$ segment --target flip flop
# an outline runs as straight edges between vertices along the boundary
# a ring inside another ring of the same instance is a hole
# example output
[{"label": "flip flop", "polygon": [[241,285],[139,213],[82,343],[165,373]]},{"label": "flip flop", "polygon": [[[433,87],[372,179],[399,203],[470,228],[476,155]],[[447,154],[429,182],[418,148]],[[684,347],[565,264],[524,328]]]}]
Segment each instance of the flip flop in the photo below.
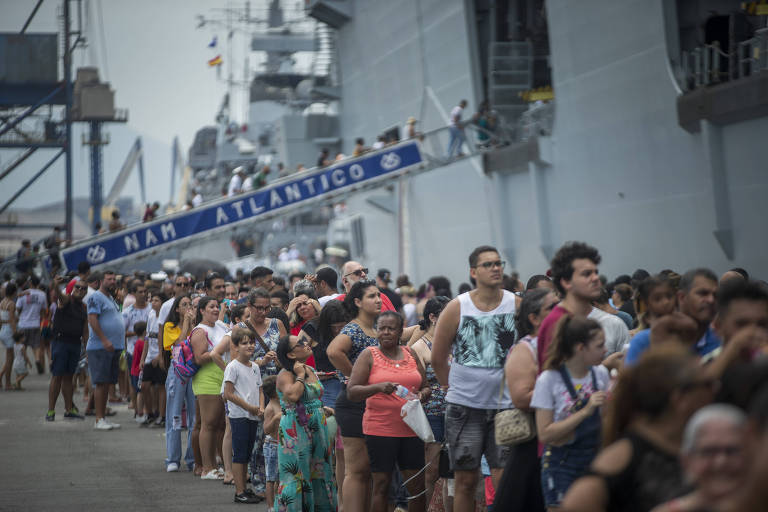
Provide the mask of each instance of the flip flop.
[{"label": "flip flop", "polygon": [[222,483],[224,485],[230,485],[234,486],[235,484],[234,479],[228,481],[227,480],[223,480]]}]

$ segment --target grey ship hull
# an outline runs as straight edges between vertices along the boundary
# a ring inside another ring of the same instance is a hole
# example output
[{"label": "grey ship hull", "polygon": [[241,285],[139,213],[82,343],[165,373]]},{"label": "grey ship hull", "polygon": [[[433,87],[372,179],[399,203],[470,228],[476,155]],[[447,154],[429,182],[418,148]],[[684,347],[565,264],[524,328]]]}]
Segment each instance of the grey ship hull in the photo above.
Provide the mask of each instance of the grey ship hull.
[{"label": "grey ship hull", "polygon": [[[611,276],[643,267],[654,273],[667,267],[680,271],[703,265],[720,272],[738,264],[762,279],[768,276],[768,242],[763,224],[768,215],[768,181],[762,140],[768,131],[768,118],[722,126],[722,155],[726,180],[714,188],[706,138],[702,133],[689,134],[677,124],[676,103],[679,91],[670,70],[668,40],[669,2],[630,0],[621,2],[552,0],[547,3],[554,90],[556,95],[555,123],[551,137],[539,139],[543,165],[514,166],[486,175],[479,171],[480,162],[461,162],[413,178],[408,185],[405,246],[401,246],[399,217],[372,207],[364,196],[350,200],[349,211],[364,215],[366,235],[366,263],[370,268],[395,267],[404,248],[408,250],[397,271],[406,271],[418,283],[435,274],[446,274],[455,285],[467,279],[467,255],[476,244],[491,243],[502,249],[510,266],[525,276],[546,271],[553,250],[567,240],[584,240],[598,247],[604,256],[601,271]],[[344,147],[348,152],[357,136],[369,137],[416,114],[424,131],[444,125],[443,113],[465,97],[473,110],[483,97],[476,63],[479,54],[472,41],[473,15],[463,0],[357,0],[352,19],[338,31],[343,97],[340,116]],[[728,207],[729,216],[716,215],[715,201]],[[434,90],[434,101],[424,93],[426,86]]]}]

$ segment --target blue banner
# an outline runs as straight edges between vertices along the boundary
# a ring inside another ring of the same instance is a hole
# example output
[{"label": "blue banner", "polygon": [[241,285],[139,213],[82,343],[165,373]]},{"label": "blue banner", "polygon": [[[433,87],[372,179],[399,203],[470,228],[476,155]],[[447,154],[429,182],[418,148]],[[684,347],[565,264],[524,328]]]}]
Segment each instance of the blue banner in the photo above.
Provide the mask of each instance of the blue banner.
[{"label": "blue banner", "polygon": [[221,228],[259,219],[269,213],[274,214],[285,208],[317,199],[329,193],[338,192],[397,172],[423,162],[417,141],[400,143],[386,151],[380,151],[321,169],[295,175],[284,181],[244,194],[202,206],[192,210],[175,214],[113,233],[99,236],[61,251],[65,267],[74,270],[81,261],[88,261],[93,266],[106,264],[175,243],[189,237]]}]

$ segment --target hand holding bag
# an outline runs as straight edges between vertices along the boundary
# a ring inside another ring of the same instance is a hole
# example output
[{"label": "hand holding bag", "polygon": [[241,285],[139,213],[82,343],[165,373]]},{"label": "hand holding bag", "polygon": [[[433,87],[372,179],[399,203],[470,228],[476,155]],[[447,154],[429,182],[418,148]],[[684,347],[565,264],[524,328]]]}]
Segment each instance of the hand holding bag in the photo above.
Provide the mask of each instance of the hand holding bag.
[{"label": "hand holding bag", "polygon": [[401,407],[401,416],[403,420],[417,435],[424,443],[431,443],[435,442],[434,435],[423,408],[419,400],[409,400]]}]

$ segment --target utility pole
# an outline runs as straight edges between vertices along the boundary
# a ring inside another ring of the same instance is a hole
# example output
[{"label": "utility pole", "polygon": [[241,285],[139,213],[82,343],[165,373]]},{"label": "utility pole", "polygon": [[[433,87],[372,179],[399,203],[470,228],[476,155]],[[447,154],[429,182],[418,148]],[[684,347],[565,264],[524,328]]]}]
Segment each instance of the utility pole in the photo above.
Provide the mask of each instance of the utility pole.
[{"label": "utility pole", "polygon": [[71,243],[73,236],[73,232],[72,219],[73,215],[72,194],[72,130],[72,103],[73,99],[72,90],[71,71],[72,63],[70,43],[70,0],[63,0],[64,26],[64,49],[65,101],[65,117],[66,137],[64,151],[65,149],[65,165],[66,169],[65,178],[65,216],[66,238],[67,242]]}]

